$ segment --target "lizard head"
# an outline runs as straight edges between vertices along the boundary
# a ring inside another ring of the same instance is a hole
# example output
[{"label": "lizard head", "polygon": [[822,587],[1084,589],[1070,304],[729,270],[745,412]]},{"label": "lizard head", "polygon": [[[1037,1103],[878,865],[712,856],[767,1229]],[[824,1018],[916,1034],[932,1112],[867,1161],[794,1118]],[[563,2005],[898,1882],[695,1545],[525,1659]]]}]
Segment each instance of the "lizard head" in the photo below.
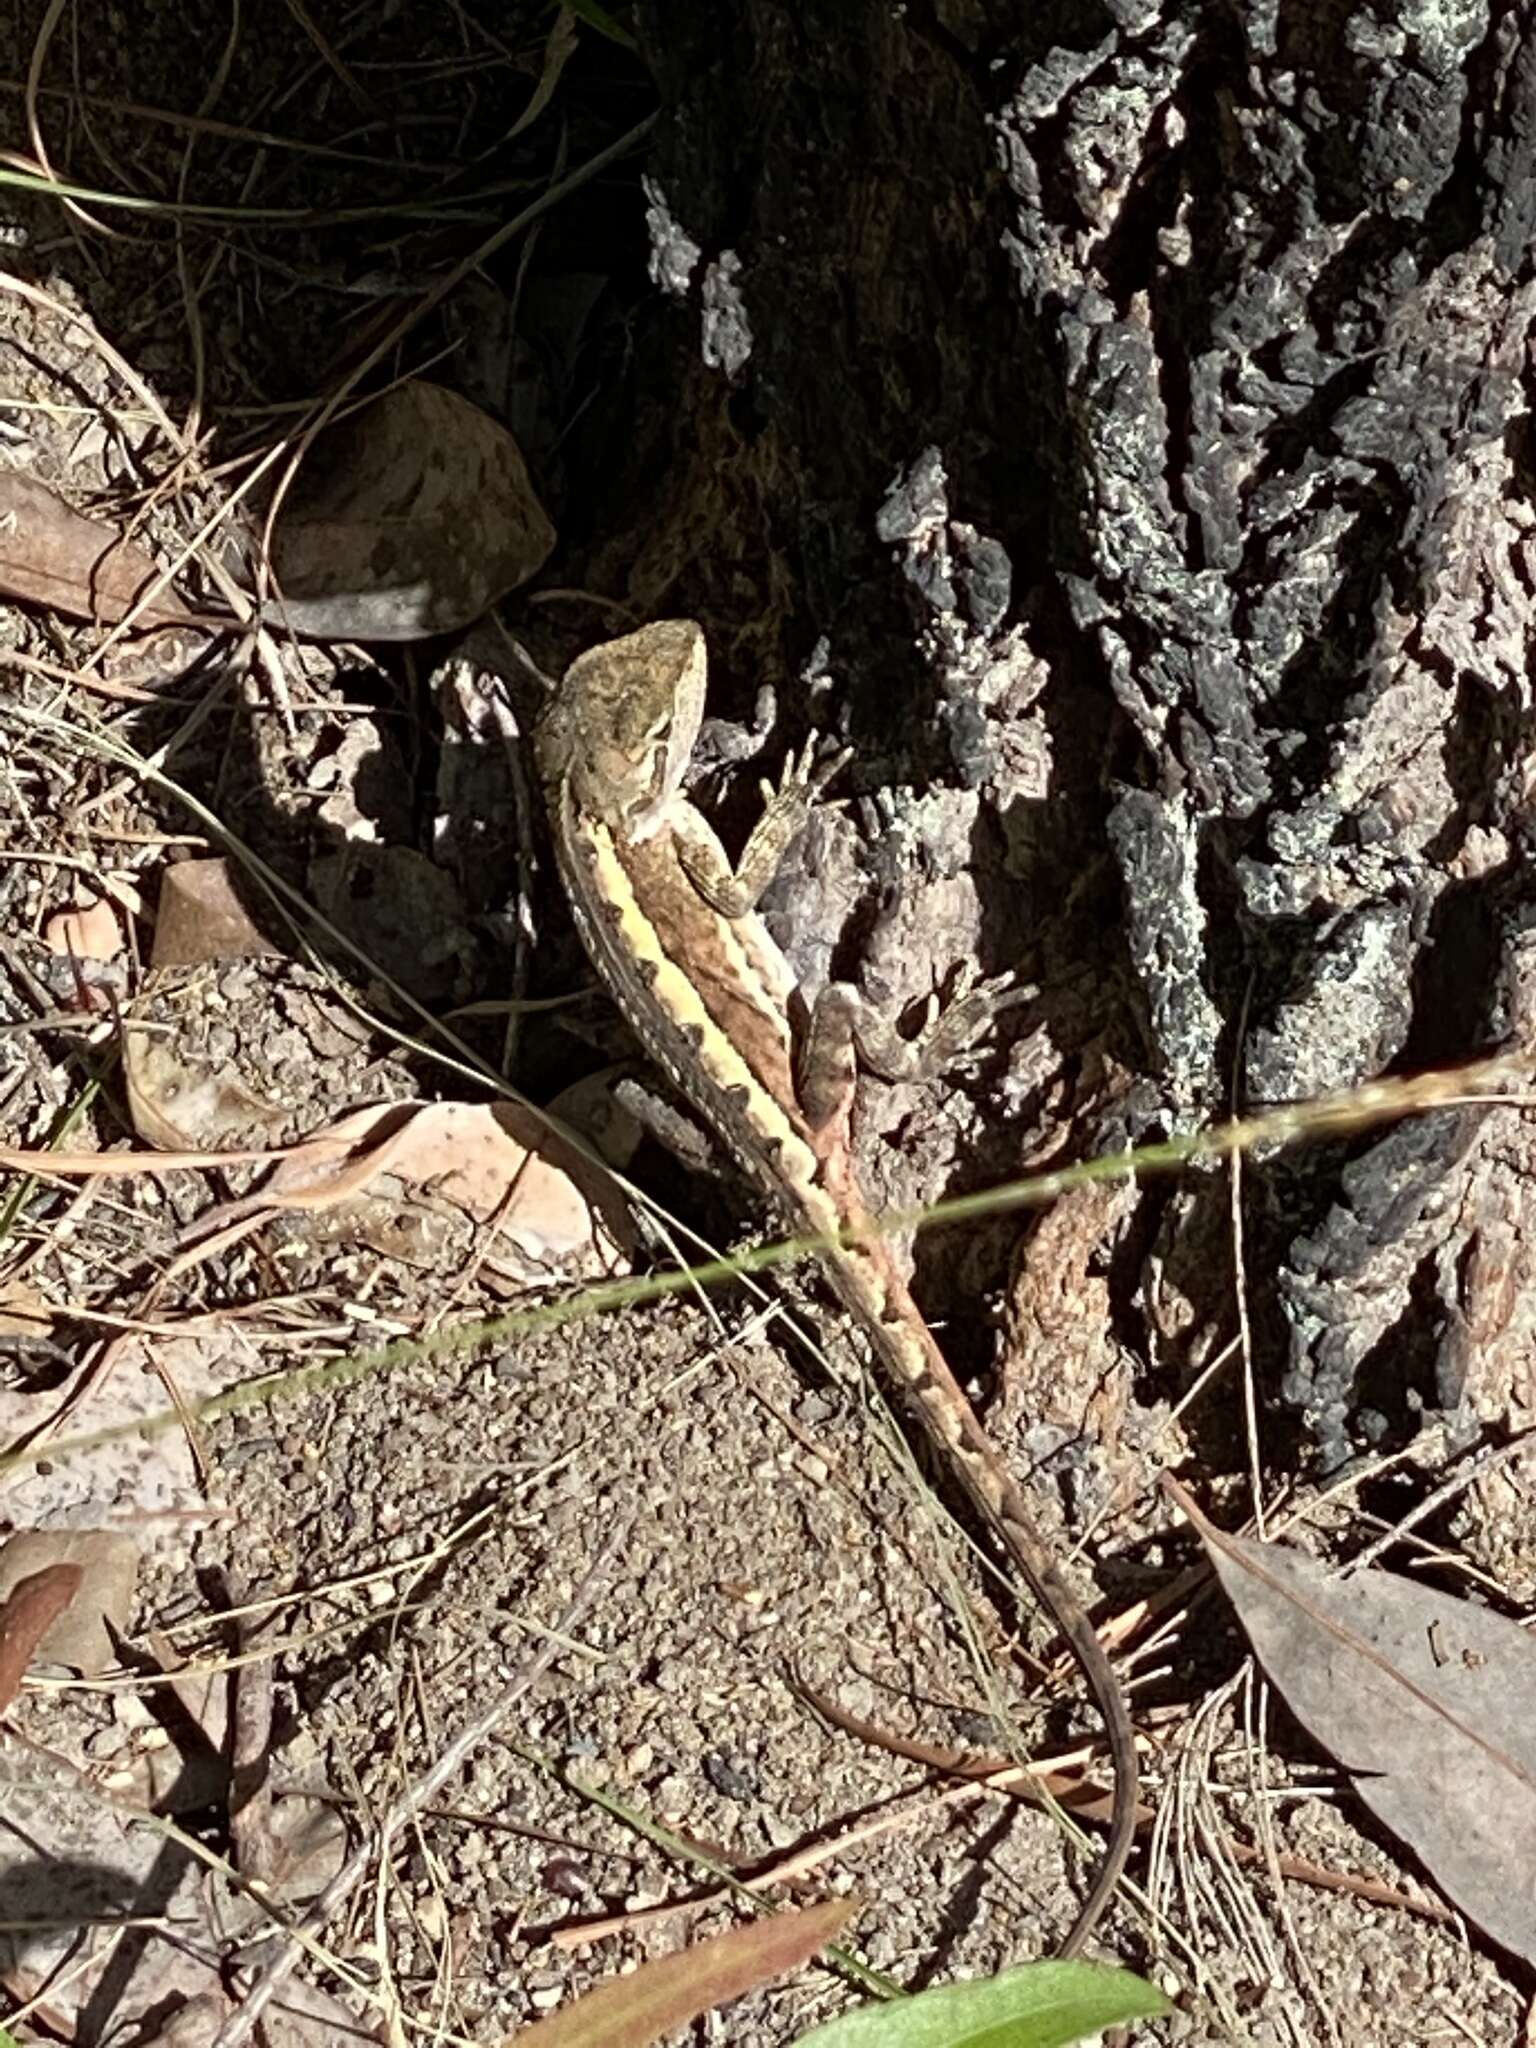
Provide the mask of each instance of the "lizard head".
[{"label": "lizard head", "polygon": [[546,747],[553,768],[566,779],[579,806],[641,838],[656,827],[679,787],[702,720],[707,666],[703,632],[694,621],[661,621],[585,652],[566,671],[546,721]]}]

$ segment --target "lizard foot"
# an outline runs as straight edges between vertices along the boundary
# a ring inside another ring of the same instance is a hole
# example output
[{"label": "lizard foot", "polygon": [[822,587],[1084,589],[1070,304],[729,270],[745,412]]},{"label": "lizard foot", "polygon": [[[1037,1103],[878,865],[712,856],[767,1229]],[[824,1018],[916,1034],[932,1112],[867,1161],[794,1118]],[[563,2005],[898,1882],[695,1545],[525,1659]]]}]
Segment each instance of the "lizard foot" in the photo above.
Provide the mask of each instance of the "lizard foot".
[{"label": "lizard foot", "polygon": [[742,917],[754,908],[772,880],[791,841],[802,828],[825,788],[851,757],[852,749],[827,742],[820,735],[812,735],[798,752],[789,752],[777,786],[765,779],[760,784],[765,807],[733,871],[720,869],[691,844],[680,847],[680,859],[696,888],[710,906],[725,917]]}]

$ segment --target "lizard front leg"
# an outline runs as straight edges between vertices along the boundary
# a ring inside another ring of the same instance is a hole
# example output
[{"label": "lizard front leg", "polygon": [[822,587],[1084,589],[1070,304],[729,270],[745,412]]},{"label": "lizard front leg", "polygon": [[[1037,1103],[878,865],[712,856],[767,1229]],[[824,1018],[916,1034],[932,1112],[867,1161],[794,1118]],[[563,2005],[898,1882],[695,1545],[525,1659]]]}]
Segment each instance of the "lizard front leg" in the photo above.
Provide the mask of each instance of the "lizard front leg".
[{"label": "lizard front leg", "polygon": [[850,982],[832,982],[818,996],[801,1046],[796,1087],[801,1106],[813,1129],[824,1132],[849,1113],[858,1064],[890,1083],[935,1078],[984,1037],[997,1014],[1032,998],[1035,990],[1007,973],[981,980],[967,963],[958,968],[947,1002],[930,996],[926,1019],[914,1038],[905,1037],[886,1014]]},{"label": "lizard front leg", "polygon": [[[883,1011],[850,982],[832,982],[817,998],[801,1048],[795,1084],[799,1101],[814,1129],[828,1130],[850,1105],[857,1063],[889,1082],[921,1080],[940,1075],[983,1036],[999,1012],[1029,999],[1033,991],[1006,974],[980,980],[968,964],[960,965],[947,1001],[930,998],[928,1014],[915,1037],[905,1037]],[[720,916],[734,920],[750,914],[776,875],[786,851],[824,791],[851,756],[851,748],[829,747],[814,734],[797,754],[788,755],[778,785],[762,782],[764,809],[733,869],[713,833],[696,814],[676,819],[678,860],[699,894]]]},{"label": "lizard front leg", "polygon": [[777,787],[765,779],[760,785],[765,806],[733,870],[712,836],[679,836],[678,854],[681,864],[701,896],[718,914],[735,920],[754,910],[777,872],[788,847],[803,826],[826,787],[851,757],[852,748],[828,746],[819,735],[812,736],[797,755],[792,752],[787,758]]}]

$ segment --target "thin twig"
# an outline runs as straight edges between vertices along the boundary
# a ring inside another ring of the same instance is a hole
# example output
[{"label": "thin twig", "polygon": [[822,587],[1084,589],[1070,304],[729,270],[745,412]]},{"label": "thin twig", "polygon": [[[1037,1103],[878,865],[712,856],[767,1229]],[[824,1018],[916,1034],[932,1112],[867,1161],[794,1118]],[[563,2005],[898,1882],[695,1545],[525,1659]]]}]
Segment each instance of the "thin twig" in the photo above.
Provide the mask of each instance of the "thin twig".
[{"label": "thin twig", "polygon": [[1446,1480],[1347,1564],[1342,1576],[1348,1576],[1374,1563],[1421,1522],[1433,1515],[1479,1480],[1536,1444],[1536,1431],[1526,1431],[1504,1444],[1483,1448],[1467,1457]]},{"label": "thin twig", "polygon": [[543,1674],[560,1648],[559,1638],[571,1630],[627,1536],[630,1524],[626,1520],[615,1528],[578,1585],[555,1630],[478,1717],[463,1728],[422,1778],[405,1791],[383,1818],[375,1835],[360,1842],[311,1908],[286,1936],[280,1949],[257,1973],[240,2007],[225,2021],[210,2048],[237,2048],[251,2037],[266,2007],[291,1975],[302,1953],[300,1938],[312,1938],[329,1922],[377,1856],[385,1854],[394,1835],[433,1798]]}]

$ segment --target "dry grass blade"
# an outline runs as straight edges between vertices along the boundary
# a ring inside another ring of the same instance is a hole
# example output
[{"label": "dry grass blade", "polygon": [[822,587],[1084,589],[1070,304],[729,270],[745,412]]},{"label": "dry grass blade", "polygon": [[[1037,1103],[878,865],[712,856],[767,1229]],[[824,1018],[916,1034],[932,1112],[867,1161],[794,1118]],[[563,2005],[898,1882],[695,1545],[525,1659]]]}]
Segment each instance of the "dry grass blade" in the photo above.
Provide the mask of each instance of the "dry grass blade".
[{"label": "dry grass blade", "polygon": [[808,1961],[838,1933],[860,1904],[850,1898],[756,1920],[687,1950],[647,1963],[631,1974],[606,1981],[562,2011],[508,2038],[520,2048],[645,2048],[707,2012]]},{"label": "dry grass blade", "polygon": [[1203,1519],[1181,1488],[1168,1488],[1200,1533],[1218,1576],[1268,1674],[1302,1724],[1351,1774],[1364,1804],[1413,1850],[1459,1908],[1491,1937],[1527,1960],[1536,1960],[1536,1892],[1511,1875],[1536,1870],[1536,1732],[1529,1705],[1536,1688],[1536,1643],[1515,1622],[1387,1572],[1361,1571],[1345,1581],[1298,1552],[1230,1537]]},{"label": "dry grass blade", "polygon": [[[1113,1808],[1112,1796],[1089,1783],[1079,1772],[1038,1763],[1021,1764],[1007,1756],[987,1756],[919,1741],[902,1736],[846,1711],[834,1700],[798,1679],[794,1690],[831,1724],[861,1740],[946,1775],[976,1781],[991,1789],[1004,1790],[1060,1806],[1074,1816],[1108,1820]],[[1138,1804],[1138,1821],[1143,1823],[1152,1816],[1145,1804]]]}]

